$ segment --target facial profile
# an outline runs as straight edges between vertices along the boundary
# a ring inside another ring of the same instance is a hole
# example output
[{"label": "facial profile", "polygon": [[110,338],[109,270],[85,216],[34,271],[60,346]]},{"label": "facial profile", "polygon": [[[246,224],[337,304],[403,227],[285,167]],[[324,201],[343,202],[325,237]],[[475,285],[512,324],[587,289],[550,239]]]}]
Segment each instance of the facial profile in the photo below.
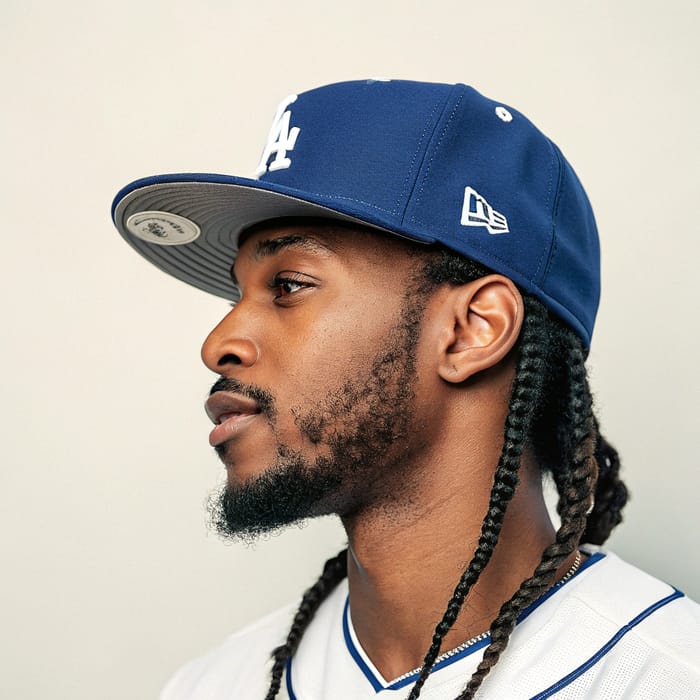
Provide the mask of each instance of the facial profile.
[{"label": "facial profile", "polygon": [[[222,536],[248,540],[260,534],[309,517],[335,513],[344,517],[384,499],[399,499],[404,449],[396,448],[407,443],[415,412],[416,354],[424,300],[416,291],[417,281],[411,280],[397,297],[392,323],[386,324],[386,313],[377,314],[378,329],[364,331],[365,347],[357,347],[357,329],[332,325],[319,329],[318,318],[308,321],[303,308],[314,304],[314,296],[323,299],[313,312],[331,316],[331,307],[340,306],[347,312],[348,299],[356,295],[336,256],[328,256],[295,229],[293,242],[286,236],[250,238],[242,247],[242,257],[256,258],[248,252],[253,247],[266,270],[262,273],[252,272],[250,263],[242,276],[255,300],[255,315],[263,326],[268,314],[276,316],[279,332],[307,335],[310,325],[321,338],[333,335],[332,342],[317,343],[312,361],[306,364],[286,358],[284,373],[275,373],[272,385],[267,384],[265,334],[254,334],[261,358],[249,368],[234,359],[211,389],[210,403],[226,407],[227,397],[236,394],[255,418],[257,431],[267,449],[261,449],[244,433],[232,432],[231,438],[214,445],[228,472],[227,483],[209,499],[211,523]],[[323,385],[323,390],[301,396],[289,392],[284,386],[301,382]],[[283,288],[260,296],[254,280],[270,280]],[[366,330],[373,310],[359,304]],[[306,287],[304,280],[314,278],[314,287]],[[283,305],[274,296],[282,295]]]}]

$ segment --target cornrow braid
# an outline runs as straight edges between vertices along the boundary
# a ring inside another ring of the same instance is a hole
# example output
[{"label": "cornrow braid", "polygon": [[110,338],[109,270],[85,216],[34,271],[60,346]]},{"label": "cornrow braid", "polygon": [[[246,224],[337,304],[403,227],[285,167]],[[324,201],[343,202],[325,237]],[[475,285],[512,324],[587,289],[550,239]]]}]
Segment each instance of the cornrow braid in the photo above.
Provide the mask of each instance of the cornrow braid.
[{"label": "cornrow braid", "polygon": [[562,468],[555,471],[554,476],[560,495],[558,510],[562,519],[554,543],[546,548],[533,576],[525,580],[511,599],[504,604],[490,627],[491,640],[478,667],[458,700],[471,700],[486,676],[499,659],[508,642],[520,614],[551,587],[557,570],[578,546],[585,529],[598,469],[594,454],[597,436],[597,424],[592,412],[592,400],[587,381],[582,348],[579,339],[570,332],[562,328],[565,349],[563,356],[567,377],[564,403],[559,412],[561,419],[554,432],[558,435],[562,453]]},{"label": "cornrow braid", "polygon": [[276,648],[272,653],[273,662],[270,685],[265,700],[274,700],[279,692],[286,663],[296,650],[303,634],[323,601],[347,575],[347,548],[325,563],[322,574],[316,583],[305,592],[294,618],[292,626],[284,644]]},{"label": "cornrow braid", "polygon": [[407,699],[416,700],[440,652],[443,639],[458,617],[467,595],[490,560],[498,540],[507,508],[515,492],[519,479],[518,474],[522,453],[529,439],[530,427],[535,415],[535,407],[539,405],[545,379],[544,362],[547,355],[546,336],[541,333],[547,314],[541,304],[534,304],[527,308],[519,345],[519,356],[509,404],[504,433],[504,444],[495,473],[486,516],[482,523],[481,534],[472,558],[455,589],[453,595],[441,620],[435,629],[431,645],[424,659],[420,674]]}]

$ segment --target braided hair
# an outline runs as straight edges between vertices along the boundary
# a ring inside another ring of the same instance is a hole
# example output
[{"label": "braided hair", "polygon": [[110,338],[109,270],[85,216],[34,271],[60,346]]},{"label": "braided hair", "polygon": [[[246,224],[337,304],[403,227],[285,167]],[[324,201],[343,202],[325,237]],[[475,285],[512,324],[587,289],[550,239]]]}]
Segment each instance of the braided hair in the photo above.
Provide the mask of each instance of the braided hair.
[{"label": "braided hair", "polygon": [[[557,570],[582,542],[602,544],[622,518],[621,512],[627,500],[627,489],[619,477],[620,462],[616,451],[599,433],[585,366],[585,349],[577,335],[547,311],[541,302],[524,294],[525,317],[516,348],[517,362],[504,429],[504,444],[495,472],[487,510],[476,547],[435,630],[418,677],[406,700],[417,700],[440,652],[443,639],[455,622],[470,591],[489,562],[497,544],[507,509],[519,482],[518,474],[523,450],[532,448],[543,473],[550,473],[559,494],[557,509],[561,522],[553,543],[547,547],[533,573],[503,605],[490,626],[490,641],[474,674],[456,700],[471,700],[502,654],[521,613],[553,585]],[[286,662],[294,654],[302,635],[321,603],[347,574],[347,549],[328,561],[318,582],[305,593],[285,643],[273,651],[272,677],[266,700],[274,700],[279,690]],[[488,269],[468,259],[443,250],[428,258],[423,270],[426,291],[443,284],[462,285],[491,273]]]},{"label": "braided hair", "polygon": [[301,640],[301,636],[323,601],[347,575],[347,548],[326,562],[321,576],[317,582],[304,593],[301,603],[295,615],[291,629],[284,644],[276,648],[272,653],[273,665],[271,673],[271,682],[265,700],[273,700],[279,691],[286,662],[295,652]]}]

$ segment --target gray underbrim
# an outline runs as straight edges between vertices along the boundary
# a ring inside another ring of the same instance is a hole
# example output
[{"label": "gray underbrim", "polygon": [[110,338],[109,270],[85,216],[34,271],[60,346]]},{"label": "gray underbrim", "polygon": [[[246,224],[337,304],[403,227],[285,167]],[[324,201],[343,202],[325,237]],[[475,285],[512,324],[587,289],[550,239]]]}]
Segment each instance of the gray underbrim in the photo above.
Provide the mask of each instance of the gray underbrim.
[{"label": "gray underbrim", "polygon": [[[228,300],[237,301],[240,296],[232,281],[230,271],[238,250],[238,239],[242,230],[263,221],[285,217],[321,217],[356,223],[390,233],[395,233],[332,209],[284,194],[242,185],[200,182],[174,182],[154,184],[138,188],[127,194],[117,205],[114,214],[115,225],[122,236],[137,252],[161,270],[193,286]],[[180,245],[161,245],[143,240],[129,231],[126,224],[130,216],[146,211],[159,211],[178,215],[195,223],[202,233],[194,240]]]}]

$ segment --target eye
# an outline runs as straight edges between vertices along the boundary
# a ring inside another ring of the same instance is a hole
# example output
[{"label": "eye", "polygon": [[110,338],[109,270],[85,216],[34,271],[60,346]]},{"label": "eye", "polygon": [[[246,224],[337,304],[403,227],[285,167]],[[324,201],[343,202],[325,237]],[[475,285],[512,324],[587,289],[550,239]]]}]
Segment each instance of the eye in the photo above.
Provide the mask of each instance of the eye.
[{"label": "eye", "polygon": [[297,281],[291,279],[281,278],[276,278],[274,286],[279,292],[278,296],[286,296],[292,294],[300,289],[304,288],[304,285]]},{"label": "eye", "polygon": [[285,301],[290,297],[305,289],[315,286],[313,282],[305,277],[295,274],[277,274],[271,281],[269,285],[270,289],[275,293],[274,299],[277,301]]}]

